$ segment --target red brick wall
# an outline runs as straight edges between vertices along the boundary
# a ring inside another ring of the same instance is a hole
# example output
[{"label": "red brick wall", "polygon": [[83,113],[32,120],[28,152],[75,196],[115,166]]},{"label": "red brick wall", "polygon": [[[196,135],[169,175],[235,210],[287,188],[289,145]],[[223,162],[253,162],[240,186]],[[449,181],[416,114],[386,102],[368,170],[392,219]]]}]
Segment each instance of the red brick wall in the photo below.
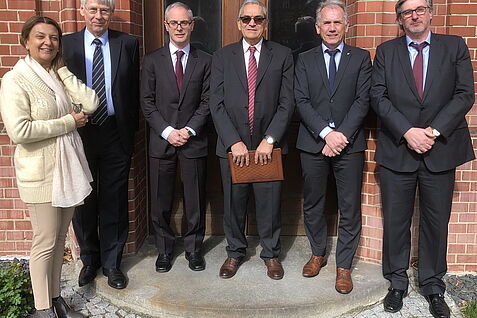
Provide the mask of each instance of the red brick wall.
[{"label": "red brick wall", "polygon": [[[448,266],[450,271],[477,271],[477,162],[473,161],[458,168],[456,172],[456,183],[451,217],[449,228]],[[379,124],[375,117],[370,115],[366,124],[369,133],[364,176],[362,213],[363,229],[359,249],[357,255],[361,259],[373,262],[380,262],[382,257],[382,217],[379,184],[377,180],[379,176],[374,160],[374,153],[376,145],[376,128]],[[401,35],[399,28],[395,22],[394,6],[397,1],[356,1],[352,0],[347,2],[350,14],[351,27],[348,33],[347,41],[351,44],[368,49],[374,57],[376,46],[385,41]],[[477,78],[477,0],[464,1],[438,0],[434,1],[433,32],[458,35],[463,36],[469,47],[474,70],[474,77]],[[477,112],[475,105],[467,117],[469,123],[475,150],[477,147]],[[416,258],[417,254],[419,211],[416,206],[412,229],[413,244],[412,257]]]},{"label": "red brick wall", "polygon": [[[83,28],[84,24],[78,10],[79,6],[79,0],[39,0],[0,0],[0,78],[16,63],[19,58],[24,56],[26,52],[19,43],[19,34],[24,21],[31,16],[37,14],[45,15],[57,20],[65,33],[75,32]],[[28,254],[31,246],[32,231],[28,216],[28,211],[20,199],[16,187],[12,156],[15,147],[7,136],[2,122],[0,122],[0,255],[23,255]],[[140,129],[136,134],[136,146],[129,178],[129,235],[125,250],[126,254],[135,253],[144,240],[147,234],[147,214],[146,209],[147,189],[146,185],[145,126],[144,121],[141,117]],[[142,1],[132,0],[116,0],[116,14],[113,20],[112,28],[135,35],[142,44]],[[73,248],[73,253],[77,255],[77,248]]]}]

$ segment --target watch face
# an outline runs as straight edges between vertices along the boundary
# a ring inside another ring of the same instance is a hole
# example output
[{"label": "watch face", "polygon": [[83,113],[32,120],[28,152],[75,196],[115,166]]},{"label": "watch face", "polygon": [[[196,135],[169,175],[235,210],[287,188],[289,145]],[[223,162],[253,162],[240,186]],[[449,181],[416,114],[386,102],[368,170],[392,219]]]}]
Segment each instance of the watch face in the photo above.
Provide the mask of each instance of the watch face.
[{"label": "watch face", "polygon": [[272,144],[274,143],[274,139],[270,136],[266,138],[267,143]]}]

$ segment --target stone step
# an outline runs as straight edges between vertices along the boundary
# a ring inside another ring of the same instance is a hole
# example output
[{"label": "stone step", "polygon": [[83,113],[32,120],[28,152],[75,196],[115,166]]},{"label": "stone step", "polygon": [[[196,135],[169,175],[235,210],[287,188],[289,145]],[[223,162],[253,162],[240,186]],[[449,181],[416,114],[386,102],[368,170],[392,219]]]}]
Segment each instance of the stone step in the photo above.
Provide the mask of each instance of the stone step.
[{"label": "stone step", "polygon": [[[267,277],[265,265],[259,256],[261,248],[257,237],[249,237],[249,245],[247,258],[232,279],[221,279],[218,275],[219,269],[226,257],[224,237],[212,236],[206,238],[203,248],[207,265],[206,270],[199,272],[191,271],[185,258],[182,243],[178,239],[172,270],[167,273],[155,273],[156,250],[150,237],[137,255],[124,259],[122,268],[129,278],[129,286],[123,290],[116,290],[108,286],[105,277],[98,275],[96,292],[117,306],[131,309],[141,314],[156,317],[220,318],[271,317],[298,317],[302,318],[335,317],[352,310],[377,302],[386,294],[388,284],[382,277],[380,265],[367,263],[360,261],[355,262],[352,273],[354,288],[350,294],[342,295],[335,291],[335,254],[331,253],[327,266],[322,269],[319,275],[313,278],[304,278],[301,274],[302,268],[309,258],[310,250],[307,238],[302,236],[282,236],[282,253],[281,258],[285,273],[284,279],[276,281]],[[335,240],[330,240],[330,250],[334,251]]]}]

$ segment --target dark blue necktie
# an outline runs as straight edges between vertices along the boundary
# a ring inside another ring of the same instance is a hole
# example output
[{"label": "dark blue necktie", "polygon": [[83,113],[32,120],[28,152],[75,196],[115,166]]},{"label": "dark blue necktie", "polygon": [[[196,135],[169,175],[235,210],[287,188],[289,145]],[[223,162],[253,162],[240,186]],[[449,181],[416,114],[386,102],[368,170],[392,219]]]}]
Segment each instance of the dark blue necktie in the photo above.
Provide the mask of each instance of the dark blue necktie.
[{"label": "dark blue necktie", "polygon": [[338,54],[339,50],[340,49],[336,49],[332,50],[327,49],[324,51],[330,55],[329,70],[328,69],[329,75],[329,83],[330,89],[332,89],[334,84],[334,82],[336,75],[336,64],[335,57],[337,52]]},{"label": "dark blue necktie", "polygon": [[99,100],[99,104],[97,110],[93,113],[92,118],[92,124],[101,125],[105,122],[108,116],[107,104],[106,99],[106,92],[104,70],[104,63],[103,56],[101,47],[103,43],[97,38],[92,41],[96,46],[93,57],[92,83],[92,87],[95,91],[97,95]]}]

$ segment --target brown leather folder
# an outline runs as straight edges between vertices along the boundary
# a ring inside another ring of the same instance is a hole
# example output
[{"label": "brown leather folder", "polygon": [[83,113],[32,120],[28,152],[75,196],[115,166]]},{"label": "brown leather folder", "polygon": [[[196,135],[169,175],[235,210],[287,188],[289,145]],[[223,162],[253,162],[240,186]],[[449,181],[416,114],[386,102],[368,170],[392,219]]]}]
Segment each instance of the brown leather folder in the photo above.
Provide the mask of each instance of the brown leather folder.
[{"label": "brown leather folder", "polygon": [[238,166],[233,162],[232,153],[228,152],[228,159],[231,172],[232,184],[243,183],[266,182],[271,181],[279,181],[284,180],[282,164],[281,148],[274,148],[272,154],[272,160],[268,164],[264,165],[254,163],[254,159],[255,151],[249,151],[250,165],[242,167]]}]

